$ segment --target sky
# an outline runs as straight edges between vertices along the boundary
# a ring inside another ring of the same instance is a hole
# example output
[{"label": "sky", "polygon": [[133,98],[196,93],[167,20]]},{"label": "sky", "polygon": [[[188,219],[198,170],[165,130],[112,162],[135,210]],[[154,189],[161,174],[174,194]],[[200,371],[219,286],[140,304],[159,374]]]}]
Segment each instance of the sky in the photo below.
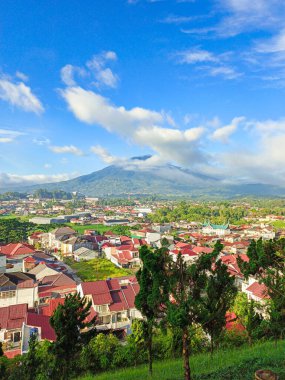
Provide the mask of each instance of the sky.
[{"label": "sky", "polygon": [[[261,183],[285,186],[285,0],[68,0],[13,0],[2,2],[0,10],[0,188],[13,185],[54,182],[93,172],[111,164],[119,165],[127,170],[161,170],[167,162],[186,169],[196,177],[227,183]],[[130,159],[144,155],[151,155],[147,160]]]}]

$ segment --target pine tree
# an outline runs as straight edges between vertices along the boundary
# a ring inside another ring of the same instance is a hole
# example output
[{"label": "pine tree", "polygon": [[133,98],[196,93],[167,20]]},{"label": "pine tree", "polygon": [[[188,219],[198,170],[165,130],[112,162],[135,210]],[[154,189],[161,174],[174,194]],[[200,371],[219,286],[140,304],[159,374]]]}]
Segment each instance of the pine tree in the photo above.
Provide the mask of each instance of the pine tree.
[{"label": "pine tree", "polygon": [[140,310],[145,319],[143,324],[144,334],[148,349],[149,373],[152,374],[152,363],[153,359],[152,346],[153,329],[157,322],[158,318],[162,316],[163,312],[163,307],[168,297],[168,288],[167,290],[168,282],[165,273],[166,264],[169,259],[167,248],[163,248],[152,250],[146,246],[142,246],[140,249],[140,258],[142,261],[142,268],[138,271],[137,278],[140,286],[140,290],[135,299],[135,305],[138,310]]},{"label": "pine tree", "polygon": [[[90,331],[95,333],[95,318],[88,322],[87,321],[87,317],[89,316],[92,302],[80,297],[78,293],[72,295],[68,295],[65,299],[64,304],[58,306],[50,319],[50,325],[54,328],[57,339],[53,346],[53,350],[59,364],[58,368],[60,379],[69,379],[73,369],[72,367],[75,358],[79,353],[84,342],[86,344],[85,335],[91,336]],[[86,332],[81,331],[85,329],[90,330]]]}]

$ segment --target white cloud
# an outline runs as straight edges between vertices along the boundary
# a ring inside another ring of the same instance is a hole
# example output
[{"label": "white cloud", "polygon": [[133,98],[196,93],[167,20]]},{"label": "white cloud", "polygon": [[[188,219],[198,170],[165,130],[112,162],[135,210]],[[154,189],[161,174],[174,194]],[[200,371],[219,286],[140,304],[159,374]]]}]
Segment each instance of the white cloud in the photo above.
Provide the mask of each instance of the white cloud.
[{"label": "white cloud", "polygon": [[39,138],[35,138],[31,141],[35,144],[41,146],[46,145],[50,145],[51,142],[50,139],[49,139],[45,137],[41,137]]},{"label": "white cloud", "polygon": [[99,145],[98,145],[90,147],[92,148],[89,149],[98,156],[103,162],[108,164],[110,165],[116,163],[116,164],[122,159],[120,159],[117,157],[111,155],[106,149]]},{"label": "white cloud", "polygon": [[28,82],[29,81],[29,77],[25,74],[19,71],[17,71],[15,75],[16,75],[16,77],[24,82]]},{"label": "white cloud", "polygon": [[54,182],[65,181],[76,177],[79,173],[66,173],[50,175],[42,174],[21,175],[8,173],[0,173],[0,188],[10,187],[17,186],[23,186],[27,185],[42,184]]},{"label": "white cloud", "polygon": [[59,154],[63,154],[67,153],[72,154],[78,156],[82,156],[84,155],[83,151],[76,147],[72,145],[68,145],[70,146],[49,146],[49,149],[55,153]]},{"label": "white cloud", "polygon": [[234,68],[227,66],[217,66],[219,67],[206,68],[206,70],[210,76],[216,77],[217,76],[221,76],[225,78],[230,80],[235,79],[243,75],[242,73],[237,72]]},{"label": "white cloud", "polygon": [[281,30],[278,34],[267,40],[257,43],[256,48],[255,50],[260,53],[281,53],[285,52],[285,29]]},{"label": "white cloud", "polygon": [[221,127],[216,129],[211,136],[212,139],[215,140],[225,143],[226,143],[229,141],[229,137],[235,132],[240,124],[245,121],[245,118],[243,117],[237,117],[232,120],[231,124]]},{"label": "white cloud", "polygon": [[99,86],[104,85],[108,87],[115,88],[118,83],[118,76],[112,72],[110,68],[106,66],[109,61],[116,61],[117,57],[116,53],[112,51],[106,51],[99,54],[93,56],[92,59],[87,62],[86,65],[89,69],[94,75],[96,80],[95,84]]},{"label": "white cloud", "polygon": [[117,133],[127,137],[133,135],[134,129],[140,125],[151,125],[154,123],[159,123],[163,121],[163,117],[160,113],[137,107],[127,110],[122,106],[118,107],[114,106],[104,97],[92,91],[88,91],[80,87],[72,87],[61,91],[62,96],[66,101],[71,112],[80,120],[89,124],[98,124],[100,125],[109,131]]},{"label": "white cloud", "polygon": [[20,136],[25,135],[22,132],[8,129],[0,129],[0,143],[9,143],[14,141],[14,140]]},{"label": "white cloud", "polygon": [[205,62],[219,62],[219,58],[217,57],[212,53],[206,50],[203,50],[199,48],[194,48],[196,49],[191,49],[182,51],[175,54],[176,58],[178,59],[178,63],[185,64],[191,64]]},{"label": "white cloud", "polygon": [[82,68],[68,64],[62,68],[60,73],[62,82],[66,84],[68,86],[74,86],[76,83],[74,76],[77,75],[80,77],[84,77],[88,75],[88,74],[84,68]]},{"label": "white cloud", "polygon": [[38,114],[42,113],[44,110],[44,108],[40,101],[32,92],[31,88],[22,82],[14,83],[6,77],[2,76],[0,79],[0,99],[6,101],[12,105],[17,107],[27,112],[32,112]]}]

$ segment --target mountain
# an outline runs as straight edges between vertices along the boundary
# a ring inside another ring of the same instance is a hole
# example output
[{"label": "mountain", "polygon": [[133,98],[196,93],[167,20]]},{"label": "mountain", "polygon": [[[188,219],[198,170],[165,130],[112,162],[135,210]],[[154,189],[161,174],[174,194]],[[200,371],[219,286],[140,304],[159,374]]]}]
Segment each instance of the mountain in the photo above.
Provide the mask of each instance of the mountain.
[{"label": "mountain", "polygon": [[[280,187],[261,184],[253,184],[225,185],[216,179],[201,175],[173,165],[168,164],[155,169],[139,170],[138,167],[127,170],[122,167],[114,165],[109,166],[101,170],[66,181],[54,183],[26,186],[3,188],[1,192],[7,191],[32,192],[37,189],[42,188],[49,190],[63,190],[69,192],[77,191],[87,196],[102,197],[123,197],[131,195],[146,195],[179,196],[229,198],[248,196],[265,196],[270,197],[285,196],[285,189]],[[145,160],[150,157],[136,157],[135,160]]]}]

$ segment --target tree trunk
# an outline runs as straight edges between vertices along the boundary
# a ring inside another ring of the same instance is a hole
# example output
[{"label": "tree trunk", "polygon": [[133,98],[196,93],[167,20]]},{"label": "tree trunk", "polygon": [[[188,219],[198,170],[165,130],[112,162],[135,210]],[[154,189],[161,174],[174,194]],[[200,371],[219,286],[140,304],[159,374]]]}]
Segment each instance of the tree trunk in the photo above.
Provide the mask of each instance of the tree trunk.
[{"label": "tree trunk", "polygon": [[149,374],[152,376],[153,371],[152,366],[153,361],[152,344],[153,326],[152,323],[151,323],[148,328],[148,350],[149,368]]},{"label": "tree trunk", "polygon": [[211,355],[211,359],[213,357],[214,345],[213,337],[211,335],[211,345],[210,349]]},{"label": "tree trunk", "polygon": [[251,334],[248,334],[248,341],[250,348],[252,345],[252,338]]},{"label": "tree trunk", "polygon": [[184,369],[184,379],[187,380],[191,380],[191,373],[189,361],[190,352],[189,347],[189,335],[188,330],[187,328],[183,330],[183,338],[182,336],[183,344],[183,359],[184,365],[183,363]]}]

